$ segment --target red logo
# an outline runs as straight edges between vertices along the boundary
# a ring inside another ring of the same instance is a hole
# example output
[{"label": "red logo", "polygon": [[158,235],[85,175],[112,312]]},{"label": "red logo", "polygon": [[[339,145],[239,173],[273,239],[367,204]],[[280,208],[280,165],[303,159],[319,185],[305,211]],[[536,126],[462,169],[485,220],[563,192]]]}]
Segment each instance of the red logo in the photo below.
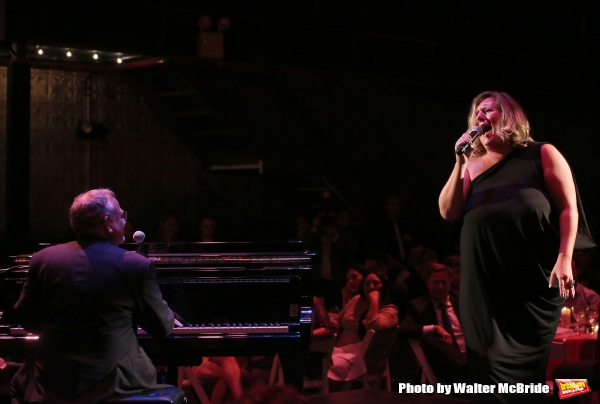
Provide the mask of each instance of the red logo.
[{"label": "red logo", "polygon": [[587,379],[555,379],[556,384],[558,389],[559,398],[563,399],[586,393],[591,391]]}]

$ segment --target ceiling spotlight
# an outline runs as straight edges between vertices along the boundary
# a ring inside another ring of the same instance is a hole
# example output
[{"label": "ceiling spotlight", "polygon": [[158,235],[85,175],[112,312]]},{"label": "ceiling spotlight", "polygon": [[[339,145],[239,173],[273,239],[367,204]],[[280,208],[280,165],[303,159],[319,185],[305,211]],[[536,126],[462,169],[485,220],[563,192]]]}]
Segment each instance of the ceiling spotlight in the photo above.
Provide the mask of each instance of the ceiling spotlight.
[{"label": "ceiling spotlight", "polygon": [[96,53],[93,54],[93,59],[96,60],[99,58],[98,54]]},{"label": "ceiling spotlight", "polygon": [[206,15],[203,16],[201,16],[198,21],[198,25],[201,30],[205,30],[211,27],[212,21],[210,17]]},{"label": "ceiling spotlight", "polygon": [[39,48],[37,52],[39,55],[43,55],[43,53],[44,53],[42,48]]},{"label": "ceiling spotlight", "polygon": [[122,63],[122,58],[117,58],[117,63],[120,64]]},{"label": "ceiling spotlight", "polygon": [[217,28],[219,32],[225,31],[229,29],[230,25],[230,19],[227,17],[222,17],[218,20],[217,24]]},{"label": "ceiling spotlight", "polygon": [[71,57],[72,55],[71,51],[67,51],[66,54],[67,57]]}]

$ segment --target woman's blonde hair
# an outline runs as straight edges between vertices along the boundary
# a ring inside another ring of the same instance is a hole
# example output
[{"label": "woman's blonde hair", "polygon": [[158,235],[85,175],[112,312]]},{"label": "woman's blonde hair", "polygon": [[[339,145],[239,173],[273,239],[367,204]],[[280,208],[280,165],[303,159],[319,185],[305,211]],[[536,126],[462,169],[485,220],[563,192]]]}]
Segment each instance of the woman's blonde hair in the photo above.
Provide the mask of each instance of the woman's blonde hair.
[{"label": "woman's blonde hair", "polygon": [[[468,119],[468,124],[469,130],[477,125],[477,108],[481,102],[489,98],[493,98],[496,109],[500,112],[501,116],[497,127],[492,129],[507,142],[514,147],[525,147],[528,142],[533,141],[530,135],[530,126],[526,116],[520,105],[507,93],[494,91],[486,91],[476,96],[472,101],[470,113]],[[473,153],[474,156],[479,156],[487,153],[478,137],[473,144],[474,148]]]}]

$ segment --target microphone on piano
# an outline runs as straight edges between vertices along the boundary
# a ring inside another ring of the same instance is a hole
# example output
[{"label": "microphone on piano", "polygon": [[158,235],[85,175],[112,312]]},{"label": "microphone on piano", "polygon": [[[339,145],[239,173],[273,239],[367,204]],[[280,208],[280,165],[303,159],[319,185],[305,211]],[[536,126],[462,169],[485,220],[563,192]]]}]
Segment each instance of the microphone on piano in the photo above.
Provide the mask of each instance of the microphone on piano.
[{"label": "microphone on piano", "polygon": [[145,252],[144,245],[145,233],[141,231],[135,231],[133,235],[133,239],[137,244],[138,242],[138,248],[137,252],[142,255],[146,257],[147,257],[147,253]]}]

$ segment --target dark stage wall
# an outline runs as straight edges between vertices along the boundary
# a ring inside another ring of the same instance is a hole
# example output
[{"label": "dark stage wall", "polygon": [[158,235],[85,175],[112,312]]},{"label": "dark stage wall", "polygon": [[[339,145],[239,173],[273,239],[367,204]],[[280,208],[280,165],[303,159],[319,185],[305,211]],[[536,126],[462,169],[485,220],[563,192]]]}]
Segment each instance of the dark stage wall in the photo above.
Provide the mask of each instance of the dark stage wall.
[{"label": "dark stage wall", "polygon": [[[346,176],[355,186],[342,195],[351,206],[354,200],[369,200],[370,204],[362,205],[363,218],[376,214],[382,197],[388,189],[400,190],[404,197],[407,210],[425,223],[429,233],[441,232],[442,227],[437,210],[437,196],[452,168],[454,140],[464,131],[470,99],[481,89],[461,92],[420,89],[403,82],[370,77],[334,77],[330,74],[288,72],[260,73],[212,73],[220,76],[205,90],[219,93],[216,83],[229,89],[228,100],[212,100],[236,131],[259,156],[265,156],[265,173],[216,173],[208,171],[207,150],[211,147],[198,140],[184,142],[175,130],[157,112],[148,108],[146,101],[123,74],[115,73],[91,74],[90,120],[104,123],[109,131],[104,140],[80,140],[75,135],[77,122],[86,119],[86,100],[85,84],[89,73],[32,69],[31,102],[31,217],[30,240],[35,241],[55,241],[70,236],[67,213],[73,197],[87,188],[108,187],[114,190],[137,227],[151,235],[165,210],[176,210],[192,231],[200,215],[208,212],[218,216],[226,233],[237,239],[285,239],[294,236],[294,215],[299,209],[295,196],[279,190],[273,178],[283,170],[299,176],[305,168],[333,178]],[[597,182],[600,177],[600,163],[594,148],[599,133],[597,121],[564,99],[551,100],[535,98],[535,88],[511,91],[528,112],[535,140],[552,142],[564,153],[574,169],[589,217],[597,217],[599,202]],[[5,229],[5,197],[6,67],[0,67],[0,228]],[[316,158],[327,146],[326,155],[351,167],[340,171]],[[244,114],[245,125],[236,125],[235,109]],[[304,162],[305,167],[285,167],[291,161]],[[239,104],[239,108],[226,111],[226,103]],[[260,130],[250,134],[253,124],[262,125]],[[202,90],[202,75],[198,75],[198,88]],[[298,156],[300,144],[306,157]],[[391,164],[381,164],[385,157]],[[259,102],[260,108],[250,105]]]}]

